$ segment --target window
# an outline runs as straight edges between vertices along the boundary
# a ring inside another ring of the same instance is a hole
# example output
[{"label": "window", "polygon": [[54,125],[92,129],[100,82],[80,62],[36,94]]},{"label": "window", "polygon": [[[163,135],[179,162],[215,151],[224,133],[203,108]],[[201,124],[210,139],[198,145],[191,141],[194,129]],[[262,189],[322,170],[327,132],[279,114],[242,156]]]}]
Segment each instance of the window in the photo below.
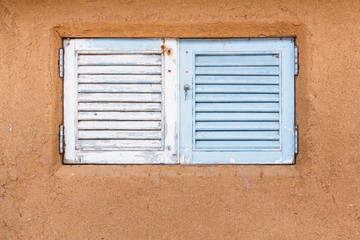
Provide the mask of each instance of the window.
[{"label": "window", "polygon": [[294,116],[294,40],[289,38],[277,39],[253,38],[255,39],[78,39],[64,40],[65,64],[64,87],[64,99],[65,163],[104,164],[263,164],[288,164],[294,162],[295,143]]}]

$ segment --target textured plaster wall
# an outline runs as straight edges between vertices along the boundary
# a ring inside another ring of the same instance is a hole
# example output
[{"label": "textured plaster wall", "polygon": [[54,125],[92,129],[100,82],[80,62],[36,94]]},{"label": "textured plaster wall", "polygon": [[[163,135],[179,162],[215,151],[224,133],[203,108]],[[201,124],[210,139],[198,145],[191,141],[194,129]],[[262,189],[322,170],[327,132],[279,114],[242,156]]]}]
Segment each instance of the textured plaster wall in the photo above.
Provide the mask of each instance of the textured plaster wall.
[{"label": "textured plaster wall", "polygon": [[[360,170],[359,166],[360,120],[359,102],[360,96],[360,1],[310,1],[205,0],[146,0],[110,1],[92,0],[52,1],[0,0],[0,239],[360,239]],[[57,53],[62,37],[254,37],[259,36],[296,36],[300,52],[300,73],[296,83],[296,119],[300,129],[300,152],[295,166],[63,166],[58,151],[58,126],[62,120],[62,82],[57,73]]]}]

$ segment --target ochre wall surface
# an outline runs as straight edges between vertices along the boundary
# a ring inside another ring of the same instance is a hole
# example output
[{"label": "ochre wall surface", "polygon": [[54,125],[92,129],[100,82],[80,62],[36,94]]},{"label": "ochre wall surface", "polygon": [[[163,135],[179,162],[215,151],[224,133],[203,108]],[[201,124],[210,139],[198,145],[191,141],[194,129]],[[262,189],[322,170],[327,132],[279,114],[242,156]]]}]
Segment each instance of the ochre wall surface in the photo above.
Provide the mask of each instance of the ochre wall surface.
[{"label": "ochre wall surface", "polygon": [[[312,0],[306,1],[202,0],[130,0],[124,1],[108,0],[24,1],[0,0],[0,239],[277,239],[360,239],[360,169],[359,165],[360,149],[360,86],[360,1]],[[57,56],[62,37],[254,37],[259,36],[295,36],[300,50],[300,74],[296,82],[296,120],[300,130],[300,150],[296,165],[286,166],[66,166],[61,164],[61,157],[58,153],[58,126],[62,120],[62,80],[58,77]]]}]

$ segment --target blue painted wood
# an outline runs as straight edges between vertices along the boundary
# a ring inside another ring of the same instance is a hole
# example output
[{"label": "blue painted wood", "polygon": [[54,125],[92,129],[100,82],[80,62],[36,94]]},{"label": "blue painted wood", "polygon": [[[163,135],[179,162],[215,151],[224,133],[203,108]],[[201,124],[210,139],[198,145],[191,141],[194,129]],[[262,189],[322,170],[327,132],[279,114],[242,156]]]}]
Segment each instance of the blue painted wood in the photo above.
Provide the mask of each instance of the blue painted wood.
[{"label": "blue painted wood", "polygon": [[262,140],[266,141],[267,140],[279,140],[279,132],[277,131],[196,131],[195,135],[197,140],[255,140],[259,141]]},{"label": "blue painted wood", "polygon": [[207,112],[205,113],[196,113],[195,116],[197,122],[212,121],[219,121],[223,122],[232,121],[278,121],[280,117],[280,113],[252,113],[248,112],[244,113],[217,113],[219,112],[211,113]]},{"label": "blue painted wood", "polygon": [[195,108],[196,112],[278,112],[280,111],[279,104],[277,103],[196,103]]},{"label": "blue painted wood", "polygon": [[[278,141],[259,141],[261,140],[253,141],[206,141],[198,140],[200,141],[196,141],[196,148],[199,149],[219,150],[220,151],[227,150],[231,150],[235,148],[239,150],[243,149],[245,150],[251,148],[252,150],[273,149],[279,149],[280,145]],[[220,161],[219,158],[218,161]]]},{"label": "blue painted wood", "polygon": [[197,103],[204,102],[216,103],[220,103],[227,102],[225,103],[251,102],[279,102],[279,94],[199,94],[201,93],[195,95]]},{"label": "blue painted wood", "polygon": [[242,55],[200,55],[196,57],[195,64],[197,66],[254,66],[279,66],[279,54],[244,54]]},{"label": "blue painted wood", "polygon": [[248,75],[242,76],[233,76],[235,75],[226,76],[216,75],[218,76],[197,75],[195,78],[196,84],[215,84],[219,85],[224,84],[279,84],[279,76],[246,76]]},{"label": "blue painted wood", "polygon": [[[256,163],[263,164],[293,163],[294,159],[294,39],[220,39],[216,40],[196,39],[185,39],[180,41],[180,161],[187,163],[212,164]],[[185,100],[183,86],[188,83],[191,87]]]},{"label": "blue painted wood", "polygon": [[198,130],[211,130],[215,131],[224,130],[232,131],[239,130],[247,131],[252,130],[260,130],[264,131],[273,130],[279,130],[279,122],[198,122],[198,120],[195,124],[195,129]]},{"label": "blue painted wood", "polygon": [[209,94],[203,93],[205,94],[198,93],[200,94],[196,94],[195,99],[197,103],[204,102],[217,103],[221,103],[225,102],[227,103],[248,102],[279,102],[280,99],[279,94]]},{"label": "blue painted wood", "polygon": [[213,84],[215,85],[200,85],[196,86],[196,93],[212,93],[210,94],[219,93],[229,93],[227,94],[234,93],[245,93],[243,94],[250,93],[279,93],[279,86],[277,85],[217,85]]},{"label": "blue painted wood", "polygon": [[276,65],[276,67],[272,66],[268,66],[240,67],[224,67],[212,66],[210,67],[196,67],[195,70],[196,75],[244,75],[248,76],[257,75],[266,75],[277,76],[279,73],[279,69]]}]

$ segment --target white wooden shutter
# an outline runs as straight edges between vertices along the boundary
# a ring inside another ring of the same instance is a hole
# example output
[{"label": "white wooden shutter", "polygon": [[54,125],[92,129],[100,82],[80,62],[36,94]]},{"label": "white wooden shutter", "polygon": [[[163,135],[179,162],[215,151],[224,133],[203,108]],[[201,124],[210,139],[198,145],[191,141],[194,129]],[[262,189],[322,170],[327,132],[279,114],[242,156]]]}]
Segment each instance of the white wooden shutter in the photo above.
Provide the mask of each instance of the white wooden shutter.
[{"label": "white wooden shutter", "polygon": [[[166,163],[177,163],[176,123],[177,115],[177,87],[177,40],[147,39],[73,39],[64,41],[65,59],[64,94],[65,159],[65,163],[114,163],[137,164]],[[171,54],[165,53],[164,49],[172,49]]]},{"label": "white wooden shutter", "polygon": [[268,164],[293,163],[294,159],[294,45],[293,39],[244,39],[194,40],[180,40],[180,85],[191,87],[187,93],[182,89],[180,105],[180,154],[182,163],[211,164],[255,163]]}]

